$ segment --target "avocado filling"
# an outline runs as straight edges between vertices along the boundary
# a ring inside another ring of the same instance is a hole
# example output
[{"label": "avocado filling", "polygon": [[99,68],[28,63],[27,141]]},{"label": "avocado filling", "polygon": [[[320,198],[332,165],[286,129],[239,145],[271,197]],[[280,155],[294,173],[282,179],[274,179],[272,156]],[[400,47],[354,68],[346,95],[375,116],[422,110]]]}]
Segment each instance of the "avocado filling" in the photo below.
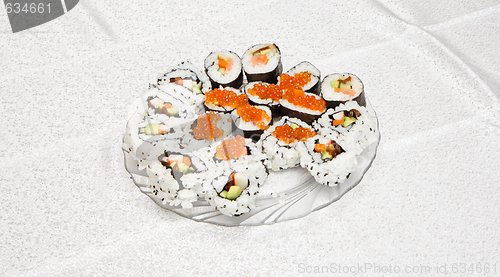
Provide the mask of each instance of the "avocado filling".
[{"label": "avocado filling", "polygon": [[353,88],[352,87],[352,78],[353,77],[349,76],[347,78],[343,79],[332,80],[330,84],[331,88],[337,93],[342,93],[350,96],[354,96],[355,92]]},{"label": "avocado filling", "polygon": [[337,156],[338,155],[344,152],[340,145],[338,145],[335,141],[331,140],[325,144],[317,143],[314,146],[314,152],[319,153],[321,154],[321,158],[324,160],[331,160]]},{"label": "avocado filling", "polygon": [[162,164],[163,165],[167,168],[170,168],[174,174],[174,178],[175,177],[175,173],[179,173],[183,175],[191,173],[196,172],[196,167],[192,164],[191,159],[190,157],[186,155],[174,154],[172,155],[162,155],[159,159]]},{"label": "avocado filling", "polygon": [[246,174],[234,172],[230,175],[228,183],[225,185],[223,189],[219,194],[220,197],[230,200],[234,200],[237,199],[248,186],[249,182],[248,178]]},{"label": "avocado filling", "polygon": [[151,123],[143,127],[139,128],[139,132],[140,134],[151,135],[163,135],[168,134],[170,130],[166,126],[162,124]]},{"label": "avocado filling", "polygon": [[154,109],[156,114],[157,113],[165,114],[171,117],[179,117],[179,110],[175,107],[174,107],[172,103],[168,102],[165,102],[160,99],[156,97],[150,97],[147,99],[148,105],[148,107]]},{"label": "avocado filling", "polygon": [[361,114],[358,110],[354,109],[353,109],[349,111],[343,111],[336,113],[332,115],[332,125],[336,127],[339,126],[346,128],[356,123],[356,122],[361,115]]}]

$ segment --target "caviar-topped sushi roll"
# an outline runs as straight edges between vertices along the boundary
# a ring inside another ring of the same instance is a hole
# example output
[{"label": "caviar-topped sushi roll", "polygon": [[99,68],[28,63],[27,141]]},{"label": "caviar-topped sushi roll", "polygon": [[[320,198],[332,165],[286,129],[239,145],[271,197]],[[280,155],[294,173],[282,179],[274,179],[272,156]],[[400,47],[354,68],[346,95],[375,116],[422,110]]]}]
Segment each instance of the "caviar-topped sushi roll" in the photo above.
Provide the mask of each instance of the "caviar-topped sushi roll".
[{"label": "caviar-topped sushi roll", "polygon": [[248,82],[261,81],[276,84],[278,77],[282,72],[281,52],[276,44],[259,44],[253,46],[246,50],[242,58],[243,69],[247,78]]},{"label": "caviar-topped sushi roll", "polygon": [[226,88],[215,89],[208,91],[205,95],[205,100],[204,104],[206,109],[214,111],[223,112],[230,112],[232,111],[241,105],[248,103],[248,99],[246,95],[241,93],[240,91],[233,88],[226,87]]},{"label": "caviar-topped sushi roll", "polygon": [[242,130],[245,137],[250,138],[254,141],[258,140],[263,132],[268,128],[271,123],[272,119],[272,115],[271,110],[269,107],[261,105],[255,105],[245,104],[247,105],[242,105],[232,112],[232,114],[234,117],[235,124],[238,129]]},{"label": "caviar-topped sushi roll", "polygon": [[287,80],[284,80],[285,83],[290,80],[290,77],[294,79],[294,82],[298,82],[301,89],[307,92],[318,94],[320,93],[320,86],[321,74],[318,68],[317,69],[314,65],[307,61],[303,61],[292,68],[286,72],[286,76],[283,77]]},{"label": "caviar-topped sushi roll", "polygon": [[227,87],[240,88],[243,83],[243,74],[241,61],[239,56],[233,52],[229,51],[217,51],[209,54],[205,60],[204,64],[206,72],[211,82],[212,88]]},{"label": "caviar-topped sushi roll", "polygon": [[309,124],[310,124],[322,114],[326,111],[326,104],[324,100],[319,96],[314,94],[305,92],[300,89],[285,89],[283,95],[282,99],[280,100],[281,108],[281,114],[290,116],[298,118]]},{"label": "caviar-topped sushi roll", "polygon": [[296,118],[291,118],[284,116],[281,120],[277,122],[264,132],[260,140],[257,144],[261,148],[263,153],[267,156],[268,160],[266,164],[271,170],[280,170],[296,166],[299,164],[299,153],[295,147],[299,143],[304,141],[316,135],[315,130],[308,124]]},{"label": "caviar-topped sushi roll", "polygon": [[248,98],[250,103],[256,105],[263,105],[268,106],[271,110],[273,117],[279,116],[279,102],[282,97],[282,89],[278,85],[261,82],[252,82],[247,84],[244,88],[244,90]]},{"label": "caviar-topped sushi roll", "polygon": [[366,103],[364,91],[364,86],[360,79],[356,75],[349,73],[335,73],[325,77],[322,83],[321,88],[321,95],[327,102],[328,108],[334,108],[339,105],[348,101],[355,101],[362,106],[366,106]]}]

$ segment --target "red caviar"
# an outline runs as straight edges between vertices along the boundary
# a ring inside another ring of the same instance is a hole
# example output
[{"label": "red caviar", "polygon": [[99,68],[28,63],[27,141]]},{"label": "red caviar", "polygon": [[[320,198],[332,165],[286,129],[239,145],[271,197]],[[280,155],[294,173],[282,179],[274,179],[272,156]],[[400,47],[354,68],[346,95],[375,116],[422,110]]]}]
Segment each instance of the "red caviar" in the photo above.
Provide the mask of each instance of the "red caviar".
[{"label": "red caviar", "polygon": [[300,89],[289,89],[284,91],[283,98],[292,104],[302,107],[306,107],[311,110],[320,111],[324,111],[326,108],[326,102],[322,98],[318,98],[314,95],[306,93]]},{"label": "red caviar", "polygon": [[270,122],[271,118],[263,109],[253,106],[249,105],[242,105],[237,109],[237,113],[241,118],[243,120],[246,122],[251,122],[256,125],[259,129],[264,130],[268,128],[268,123]]},{"label": "red caviar", "polygon": [[274,131],[273,134],[276,138],[288,144],[290,144],[297,141],[304,141],[316,135],[316,132],[308,128],[298,126],[294,128],[291,126],[287,124],[281,126],[277,126]]},{"label": "red caviar", "polygon": [[282,95],[282,91],[280,87],[274,84],[256,83],[253,87],[248,90],[249,94],[257,96],[261,99],[270,99],[274,101],[278,101],[281,99]]},{"label": "red caviar", "polygon": [[304,72],[300,72],[293,75],[285,74],[281,74],[280,77],[280,87],[283,89],[302,89],[311,79],[311,73],[310,73],[306,71],[302,71]]},{"label": "red caviar", "polygon": [[230,90],[218,89],[214,89],[209,91],[205,94],[205,103],[208,103],[219,106],[224,107],[236,108],[243,104],[248,103],[248,99],[246,95],[242,94],[238,94]]}]

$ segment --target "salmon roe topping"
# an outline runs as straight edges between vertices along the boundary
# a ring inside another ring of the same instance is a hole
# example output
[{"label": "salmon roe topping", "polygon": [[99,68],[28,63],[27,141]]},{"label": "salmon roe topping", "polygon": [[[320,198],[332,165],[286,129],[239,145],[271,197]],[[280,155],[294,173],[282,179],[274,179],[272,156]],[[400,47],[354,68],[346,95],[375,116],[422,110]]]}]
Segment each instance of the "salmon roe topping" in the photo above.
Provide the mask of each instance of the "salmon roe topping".
[{"label": "salmon roe topping", "polygon": [[282,91],[280,87],[274,84],[273,84],[256,83],[252,88],[248,89],[248,93],[252,95],[257,96],[261,99],[270,99],[274,101],[278,101],[281,99],[282,95]]},{"label": "salmon roe topping", "polygon": [[302,107],[306,107],[309,109],[317,111],[324,111],[326,108],[326,102],[322,98],[318,98],[311,94],[306,94],[303,90],[299,89],[291,89],[289,90],[285,90],[283,95],[283,99],[285,99],[292,104]]},{"label": "salmon roe topping", "polygon": [[297,141],[304,141],[316,135],[316,132],[308,128],[303,127],[299,126],[295,127],[295,128],[287,124],[281,126],[277,126],[274,131],[273,134],[276,138],[288,144],[290,144]]},{"label": "salmon roe topping", "polygon": [[263,109],[253,106],[249,105],[243,105],[237,108],[237,114],[246,122],[251,122],[259,128],[259,129],[264,130],[268,128],[268,123],[270,122],[271,118]]},{"label": "salmon roe topping", "polygon": [[205,94],[205,103],[209,103],[215,105],[225,107],[236,108],[243,104],[247,103],[248,99],[246,95],[242,94],[238,94],[230,90],[218,89],[214,89],[209,91]]},{"label": "salmon roe topping", "polygon": [[281,74],[280,77],[280,87],[283,89],[302,89],[311,79],[311,73],[304,71],[293,75],[285,74]]}]

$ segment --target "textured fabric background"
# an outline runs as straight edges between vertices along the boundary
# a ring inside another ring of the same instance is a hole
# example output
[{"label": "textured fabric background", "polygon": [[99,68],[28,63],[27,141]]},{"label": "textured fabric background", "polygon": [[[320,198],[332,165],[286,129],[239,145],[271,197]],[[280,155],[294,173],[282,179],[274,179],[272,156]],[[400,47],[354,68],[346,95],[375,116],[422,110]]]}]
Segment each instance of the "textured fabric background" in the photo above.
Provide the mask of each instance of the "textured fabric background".
[{"label": "textured fabric background", "polygon": [[[465,1],[395,0],[359,1],[205,1],[114,1],[82,0],[72,11],[58,19],[33,29],[12,35],[4,7],[0,8],[0,139],[0,276],[42,276],[109,275],[132,276],[172,275],[292,276],[316,266],[375,264],[380,266],[435,265],[459,263],[497,263],[497,277],[500,273],[500,53],[500,0]],[[193,222],[159,208],[135,187],[124,168],[121,144],[129,104],[164,67],[189,59],[199,65],[211,50],[225,48],[241,53],[249,46],[259,42],[276,42],[282,49],[285,69],[304,59],[316,64],[323,72],[351,71],[363,78],[367,94],[379,116],[382,138],[376,159],[360,184],[339,201],[302,219],[268,226],[245,228],[227,228]],[[362,275],[382,275],[381,271],[369,271]]]}]

